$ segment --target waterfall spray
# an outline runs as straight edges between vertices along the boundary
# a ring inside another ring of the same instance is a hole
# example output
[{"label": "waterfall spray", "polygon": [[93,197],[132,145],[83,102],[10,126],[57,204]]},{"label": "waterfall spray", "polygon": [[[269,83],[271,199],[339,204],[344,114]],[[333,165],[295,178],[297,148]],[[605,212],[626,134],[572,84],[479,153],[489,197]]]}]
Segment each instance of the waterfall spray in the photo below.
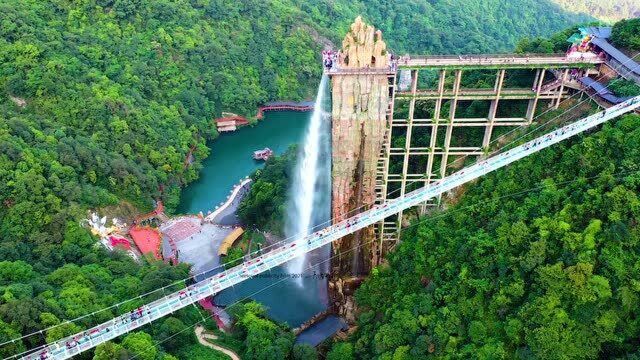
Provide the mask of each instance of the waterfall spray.
[{"label": "waterfall spray", "polygon": [[[325,104],[327,96],[327,76],[323,76],[318,91],[311,120],[306,132],[304,140],[296,168],[287,209],[287,215],[285,233],[287,237],[295,236],[297,238],[310,233],[313,226],[319,222],[327,220],[329,216],[330,206],[330,127],[329,114],[326,110]],[[302,274],[304,268],[307,261],[307,254],[293,260],[287,265],[288,271],[294,274]],[[302,279],[298,276],[298,283],[302,286]]]}]

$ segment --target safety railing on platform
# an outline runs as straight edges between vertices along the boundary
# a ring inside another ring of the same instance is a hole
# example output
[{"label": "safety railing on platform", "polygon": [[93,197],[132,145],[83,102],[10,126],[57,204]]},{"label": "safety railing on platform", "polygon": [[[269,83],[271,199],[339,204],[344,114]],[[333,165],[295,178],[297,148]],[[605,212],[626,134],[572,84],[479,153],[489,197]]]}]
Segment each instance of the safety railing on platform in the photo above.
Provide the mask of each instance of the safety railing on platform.
[{"label": "safety railing on platform", "polygon": [[396,71],[390,67],[384,68],[341,68],[335,67],[324,71],[328,75],[361,75],[359,74],[368,75],[368,74],[375,75],[391,75],[395,76]]},{"label": "safety railing on platform", "polygon": [[567,57],[565,53],[530,53],[525,54],[503,53],[495,53],[491,54],[458,54],[460,55],[452,54],[428,55],[407,55],[412,59],[435,58],[439,58],[444,59],[448,58],[471,57],[478,57],[501,58],[505,57],[528,58],[539,58],[544,57],[548,58],[552,57],[562,58]]},{"label": "safety railing on platform", "polygon": [[499,64],[503,65],[512,64],[553,64],[598,64],[604,61],[596,57],[587,57],[583,58],[579,57],[521,57],[512,55],[503,57],[490,57],[482,56],[474,57],[466,56],[441,58],[433,57],[425,57],[401,59],[398,64],[399,67],[415,65],[432,64],[450,64],[495,65]]}]

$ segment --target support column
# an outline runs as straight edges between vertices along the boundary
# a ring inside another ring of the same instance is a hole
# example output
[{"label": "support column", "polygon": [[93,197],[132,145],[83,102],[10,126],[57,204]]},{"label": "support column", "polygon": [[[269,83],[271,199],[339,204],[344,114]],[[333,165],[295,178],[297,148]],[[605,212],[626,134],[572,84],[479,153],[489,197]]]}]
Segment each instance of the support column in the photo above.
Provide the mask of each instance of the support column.
[{"label": "support column", "polygon": [[416,98],[417,86],[418,70],[411,70],[411,74],[412,78],[411,83],[411,97],[409,105],[406,134],[405,141],[402,174],[400,193],[400,196],[404,196],[406,187],[406,181],[408,169],[409,156],[413,125]]},{"label": "support column", "polygon": [[[428,159],[425,174],[425,181],[424,186],[426,186],[432,182],[433,166],[435,159],[435,150],[437,137],[437,133],[441,112],[444,90],[445,86],[446,70],[442,69],[440,72],[437,91],[438,91],[438,97],[436,100],[434,108],[434,113],[431,126],[431,134],[430,139]],[[423,203],[421,207],[421,213],[425,212],[427,203]]]},{"label": "support column", "polygon": [[453,97],[451,101],[449,120],[446,131],[444,144],[443,149],[442,164],[441,162],[440,176],[441,178],[445,176],[447,167],[451,137],[452,137],[453,125],[455,119],[455,115],[457,107],[458,95],[459,95],[461,78],[462,74],[462,70],[458,69],[460,70],[456,70],[453,91]]},{"label": "support column", "polygon": [[[406,185],[410,150],[411,146],[411,141],[415,108],[416,96],[417,88],[418,70],[411,70],[411,74],[412,78],[411,83],[411,97],[409,105],[407,124],[405,141],[404,152],[403,165],[401,177],[400,197],[404,196],[406,192]],[[398,214],[398,237],[401,229],[401,222],[403,211],[399,211]]]},{"label": "support column", "polygon": [[494,86],[494,90],[496,94],[495,99],[491,101],[488,117],[488,123],[485,128],[485,132],[482,145],[483,149],[488,147],[490,143],[496,114],[504,79],[505,69],[499,70],[496,78],[496,82]]},{"label": "support column", "polygon": [[[394,103],[396,91],[396,76],[389,77],[389,87],[391,98],[388,106],[387,117],[387,127],[385,132],[383,145],[378,162],[378,171],[382,172],[381,176],[376,177],[376,181],[382,179],[382,184],[376,184],[377,190],[377,195],[376,204],[383,204],[386,200],[388,188],[390,149],[391,136],[394,113]],[[388,229],[385,218],[376,224],[378,241],[378,249],[372,256],[372,266],[376,266],[380,264],[381,260],[384,255],[386,250],[392,249],[399,240],[399,232],[396,228]],[[390,240],[394,243],[386,248],[384,243]],[[390,234],[392,235],[392,239],[386,238]]]},{"label": "support column", "polygon": [[555,109],[559,109],[558,108],[561,102],[564,89],[565,85],[565,83],[567,80],[569,70],[568,68],[563,71],[561,79],[561,84],[556,102],[555,103]]},{"label": "support column", "polygon": [[529,105],[527,111],[526,117],[528,122],[531,123],[535,114],[535,109],[536,109],[544,79],[544,74],[545,76],[546,69],[538,69],[537,71],[535,80],[533,88],[535,89],[535,97],[529,101]]},{"label": "support column", "polygon": [[538,82],[539,76],[540,78],[540,73],[541,69],[536,69],[536,74],[534,78],[534,80],[532,84],[532,90],[536,91],[535,90],[536,86]]}]

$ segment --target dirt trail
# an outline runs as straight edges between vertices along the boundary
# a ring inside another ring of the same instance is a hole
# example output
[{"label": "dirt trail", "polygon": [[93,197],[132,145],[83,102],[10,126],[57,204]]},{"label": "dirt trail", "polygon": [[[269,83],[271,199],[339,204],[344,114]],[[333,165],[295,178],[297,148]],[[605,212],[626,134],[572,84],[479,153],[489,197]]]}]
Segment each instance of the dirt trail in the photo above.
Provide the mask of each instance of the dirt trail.
[{"label": "dirt trail", "polygon": [[233,351],[223,347],[213,344],[206,340],[207,339],[214,340],[218,338],[216,335],[203,333],[204,329],[202,326],[197,326],[195,329],[195,333],[198,340],[200,344],[222,352],[228,356],[233,360],[241,360],[238,354]]}]

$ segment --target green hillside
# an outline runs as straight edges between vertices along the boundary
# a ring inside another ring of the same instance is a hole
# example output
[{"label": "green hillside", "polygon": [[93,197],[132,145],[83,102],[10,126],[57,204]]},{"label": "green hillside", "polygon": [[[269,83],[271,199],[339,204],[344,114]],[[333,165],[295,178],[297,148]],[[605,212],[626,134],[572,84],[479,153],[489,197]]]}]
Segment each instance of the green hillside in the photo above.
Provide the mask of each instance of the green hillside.
[{"label": "green hillside", "polygon": [[[328,1],[188,1],[87,0],[79,2],[6,0],[1,3],[0,42],[0,165],[0,236],[6,249],[15,249],[15,243],[25,247],[24,251],[0,257],[9,260],[34,259],[55,251],[64,238],[66,223],[84,215],[85,209],[115,204],[124,198],[142,209],[151,207],[151,199],[161,197],[170,210],[178,204],[180,187],[198,177],[200,160],[209,154],[204,142],[217,136],[211,119],[224,110],[251,115],[260,102],[277,99],[297,100],[311,97],[320,76],[319,54],[323,41],[339,42],[351,20],[360,13],[387,32],[392,49],[424,53],[498,51],[512,48],[516,40],[523,36],[548,34],[577,20],[550,4],[535,0],[447,1],[368,2]],[[186,168],[184,162],[192,148],[197,162]],[[60,265],[49,264],[46,272]],[[36,239],[46,235],[47,242]]]},{"label": "green hillside", "polygon": [[[490,52],[512,50],[519,38],[546,35],[591,18],[569,14],[547,0],[447,0],[365,1],[258,0],[236,1],[212,0],[137,0],[3,0],[0,5],[0,263],[0,343],[39,330],[42,334],[0,348],[2,357],[75,332],[83,327],[140,305],[140,300],[87,317],[76,325],[64,325],[51,330],[45,329],[68,319],[90,313],[185,277],[189,269],[161,264],[139,265],[123,254],[111,253],[96,245],[96,240],[78,222],[92,209],[128,201],[140,210],[150,209],[153,199],[161,198],[170,211],[178,204],[180,188],[197,178],[201,160],[210,153],[205,143],[218,135],[211,120],[225,110],[251,116],[259,104],[271,100],[297,100],[311,98],[320,77],[319,51],[326,43],[338,43],[356,14],[384,30],[391,48],[399,52],[430,53]],[[167,353],[184,354],[196,341],[189,336],[158,345],[154,343],[184,330],[201,316],[191,307],[125,338],[121,346],[110,344],[100,347],[94,359],[135,358],[173,360]],[[191,167],[184,164],[191,150],[197,159]]]}]

